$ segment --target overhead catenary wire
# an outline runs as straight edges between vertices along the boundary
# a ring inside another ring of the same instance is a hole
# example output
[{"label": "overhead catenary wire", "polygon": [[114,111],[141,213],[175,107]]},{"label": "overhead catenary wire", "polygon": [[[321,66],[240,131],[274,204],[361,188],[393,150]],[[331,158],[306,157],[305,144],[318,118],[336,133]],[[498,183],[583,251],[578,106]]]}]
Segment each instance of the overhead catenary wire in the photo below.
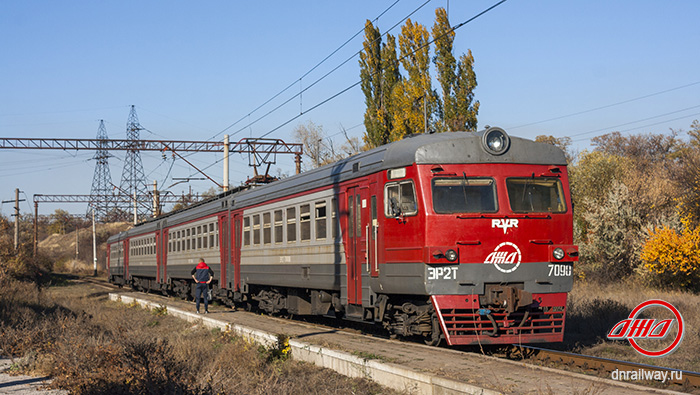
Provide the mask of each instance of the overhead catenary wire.
[{"label": "overhead catenary wire", "polygon": [[[281,104],[231,134],[231,136],[235,135],[249,128],[256,123],[270,115],[295,99],[319,83],[360,54],[363,50],[359,50],[324,75],[317,79]],[[329,59],[336,53],[364,31],[364,27],[349,39],[300,77],[270,99],[208,140],[212,140],[251,115],[294,86]],[[300,113],[292,119],[261,136],[264,137],[295,120],[301,116],[315,109],[339,96],[358,85],[360,81],[304,111],[300,108]],[[433,0],[427,0],[398,22],[385,32],[381,37],[388,34],[402,23],[424,7]],[[398,3],[400,1],[397,0],[372,21],[375,22]],[[201,169],[203,171],[215,165],[224,159],[220,159]],[[157,134],[145,128],[143,129],[153,134]],[[488,11],[488,10],[481,13],[480,15]],[[502,0],[501,3],[507,1]]]},{"label": "overhead catenary wire", "polygon": [[[339,51],[347,45],[359,35],[363,33],[364,27],[353,35],[310,69],[263,103],[233,123],[211,137],[207,141],[215,139],[234,126],[246,119],[250,119],[251,115],[258,111],[290,89],[300,83],[302,79],[309,75],[328,60]],[[233,136],[243,131],[276,111],[301,95],[314,85],[334,72],[358,54],[355,55],[341,64],[306,88],[302,90],[279,106],[270,111],[261,117],[241,128],[230,135]],[[401,0],[396,0],[388,7],[371,21],[376,22],[396,5]],[[417,9],[413,11],[410,15],[414,13],[432,0],[428,0]],[[183,156],[188,157],[195,154],[190,153]],[[215,164],[221,161],[220,160],[214,163]]]},{"label": "overhead catenary wire", "polygon": [[[396,60],[399,62],[407,57],[412,55],[423,48],[432,44],[437,40],[454,31],[462,27],[489,12],[508,0],[501,0],[472,17],[457,25],[449,29],[443,34],[428,41],[423,45],[413,51]],[[361,80],[360,80],[329,97],[317,104],[286,121],[264,134],[260,137],[265,137],[285,126],[309,112],[321,106],[357,86],[361,84]],[[426,1],[421,7],[428,3]],[[406,19],[411,16],[410,15],[406,17]]]},{"label": "overhead catenary wire", "polygon": [[[700,108],[700,105],[697,105],[674,111],[641,119],[636,121],[628,122],[609,127],[597,129],[597,130],[590,131],[578,133],[567,136],[568,137],[577,137],[581,136],[600,132],[621,127],[631,125],[637,123],[642,122],[675,114],[687,111],[693,109]],[[696,115],[697,114],[691,114],[680,118],[672,119],[675,120],[682,119]],[[669,120],[663,121],[668,122]]]},{"label": "overhead catenary wire", "polygon": [[[674,118],[641,126],[617,131],[621,133],[624,133],[649,127],[661,125],[670,122],[676,121],[693,117],[700,115],[700,112]],[[577,142],[590,140],[598,136],[593,136],[584,138],[572,140],[572,142]],[[607,130],[614,129],[614,127],[604,129]],[[651,118],[656,118],[655,116]],[[631,123],[636,123],[635,121]]]},{"label": "overhead catenary wire", "polygon": [[[249,117],[254,113],[261,109],[287,91],[299,83],[302,79],[310,74],[324,63],[364,31],[364,27],[356,33],[332,52],[324,58],[300,77],[295,80],[273,96],[241,118],[210,138],[209,140],[213,140],[245,119]],[[375,22],[395,6],[401,0],[396,0],[376,17],[371,21]],[[248,127],[253,126],[250,124],[232,134],[237,134]],[[293,97],[298,97],[303,91]],[[432,0],[428,0],[426,4],[431,1]]]},{"label": "overhead catenary wire", "polygon": [[686,88],[700,84],[700,81],[694,82],[668,89],[637,97],[589,109],[572,113],[551,118],[539,121],[529,123],[512,127],[509,127],[510,130],[539,124],[576,116],[617,106],[641,100],[667,93]]},{"label": "overhead catenary wire", "polygon": [[[278,110],[297,98],[333,73],[353,59],[362,51],[360,50],[342,62],[330,71],[302,89],[297,93],[289,98],[281,104],[232,133],[231,136],[235,135],[250,127]],[[338,48],[330,55],[302,76],[289,85],[270,99],[234,123],[212,137],[213,139],[250,116],[250,115],[271,102],[285,92],[299,83],[305,77],[327,60],[340,49],[346,45],[365,30],[364,28],[354,35]],[[427,0],[408,15],[389,29],[385,34],[396,28],[401,23],[420,10],[432,0]],[[372,21],[378,20],[382,16],[398,2],[398,0],[388,8]]]},{"label": "overhead catenary wire", "polygon": [[[322,76],[276,107],[232,133],[229,136],[235,135],[249,128],[256,123],[265,118],[300,96],[305,92],[326,78],[360,54],[363,50],[359,50],[327,73]],[[220,132],[213,136],[210,140],[216,137],[247,118],[249,119],[251,114],[268,104],[273,100],[294,86],[298,84],[301,79],[307,76],[318,67],[364,31],[364,26],[363,28],[306,73],[268,100]],[[300,109],[300,113],[283,124],[261,136],[263,138],[280,128],[292,122],[305,114],[335,98],[358,85],[361,82],[357,82],[323,101],[304,111]],[[381,37],[388,34],[402,23],[433,0],[427,0],[403,18],[384,33]],[[397,0],[372,21],[375,22],[395,5],[399,2]],[[200,170],[204,171],[220,162],[224,159],[220,159]],[[353,126],[354,128],[361,125]],[[501,3],[507,1],[502,0]]]}]

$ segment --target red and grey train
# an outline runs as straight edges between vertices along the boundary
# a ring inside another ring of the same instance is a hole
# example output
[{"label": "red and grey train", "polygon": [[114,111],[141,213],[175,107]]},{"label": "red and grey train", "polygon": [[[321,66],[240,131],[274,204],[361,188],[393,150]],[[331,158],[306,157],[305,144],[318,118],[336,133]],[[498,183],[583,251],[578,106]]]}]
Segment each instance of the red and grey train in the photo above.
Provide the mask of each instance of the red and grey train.
[{"label": "red and grey train", "polygon": [[439,344],[443,339],[450,345],[559,342],[563,339],[567,295],[573,284],[573,265],[578,259],[578,249],[573,243],[571,200],[564,152],[554,146],[508,135],[503,129],[492,127],[477,133],[461,132],[416,135],[268,185],[230,191],[192,207],[145,222],[108,239],[108,268],[110,282],[191,298],[194,287],[189,273],[201,256],[216,273],[212,288],[213,296],[230,305],[241,304],[274,314],[327,315],[381,325],[394,335],[423,338],[428,344]]}]

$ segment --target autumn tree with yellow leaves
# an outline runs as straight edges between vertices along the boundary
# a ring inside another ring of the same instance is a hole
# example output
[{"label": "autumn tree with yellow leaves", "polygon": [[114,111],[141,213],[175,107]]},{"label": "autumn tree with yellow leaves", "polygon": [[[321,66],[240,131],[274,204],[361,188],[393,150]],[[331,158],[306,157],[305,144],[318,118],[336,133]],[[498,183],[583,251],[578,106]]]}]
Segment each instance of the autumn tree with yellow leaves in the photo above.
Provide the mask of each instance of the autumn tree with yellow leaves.
[{"label": "autumn tree with yellow leaves", "polygon": [[[579,277],[600,282],[611,282],[626,278],[642,279],[654,285],[700,291],[700,122],[694,121],[688,134],[681,131],[626,135],[617,131],[592,138],[593,149],[578,153],[574,159],[570,154],[569,178],[573,207],[575,242],[580,248],[580,260],[576,267]],[[566,150],[570,140],[543,135],[537,137],[537,141],[557,145]]]},{"label": "autumn tree with yellow leaves", "polygon": [[400,62],[408,77],[402,79],[395,87],[390,98],[395,109],[392,114],[393,127],[390,131],[390,141],[400,140],[407,135],[424,132],[432,123],[433,115],[437,108],[437,96],[431,85],[430,68],[429,33],[423,25],[411,22],[410,17],[400,31],[399,41]]},{"label": "autumn tree with yellow leaves", "polygon": [[654,229],[649,238],[643,246],[641,254],[645,269],[652,275],[653,281],[661,285],[669,287],[700,290],[700,227],[694,227],[689,217],[682,218],[683,228],[681,232],[666,226]]},{"label": "autumn tree with yellow leaves", "polygon": [[[382,43],[382,34],[367,20],[365,27],[365,39],[360,57],[360,68],[361,82],[366,104],[364,141],[368,148],[376,147],[402,138],[407,135],[426,132],[464,131],[476,131],[479,102],[474,100],[474,90],[477,85],[473,67],[474,59],[470,51],[456,59],[452,53],[455,34],[448,21],[446,11],[440,7],[436,11],[436,20],[431,32],[424,26],[409,19],[405,23],[398,38],[398,56],[395,38],[391,35],[386,35],[386,43]],[[434,63],[441,89],[439,94],[432,86],[431,63]],[[431,46],[435,43],[435,56],[431,59]]]}]

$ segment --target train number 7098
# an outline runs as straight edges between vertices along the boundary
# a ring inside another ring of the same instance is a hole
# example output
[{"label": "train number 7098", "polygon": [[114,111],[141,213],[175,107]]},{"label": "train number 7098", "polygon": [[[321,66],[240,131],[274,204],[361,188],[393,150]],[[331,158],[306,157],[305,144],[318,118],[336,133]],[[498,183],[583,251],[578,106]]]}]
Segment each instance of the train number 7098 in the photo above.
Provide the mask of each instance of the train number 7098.
[{"label": "train number 7098", "polygon": [[549,269],[549,276],[571,276],[572,274],[572,267],[571,265],[559,264],[550,264],[548,265]]}]

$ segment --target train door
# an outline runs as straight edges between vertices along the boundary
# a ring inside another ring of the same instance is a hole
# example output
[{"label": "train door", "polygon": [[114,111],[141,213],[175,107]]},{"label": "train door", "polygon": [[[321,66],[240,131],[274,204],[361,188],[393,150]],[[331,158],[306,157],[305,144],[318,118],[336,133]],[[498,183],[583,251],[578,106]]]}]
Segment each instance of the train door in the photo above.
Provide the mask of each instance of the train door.
[{"label": "train door", "polygon": [[368,265],[370,269],[370,273],[372,277],[378,277],[379,273],[378,250],[378,229],[377,204],[377,196],[373,194],[370,198],[370,217],[367,225],[366,226],[366,230],[368,241],[368,250],[367,254],[368,258]]},{"label": "train door", "polygon": [[229,267],[230,263],[228,229],[228,212],[219,215],[218,222],[219,235],[220,267],[220,276],[219,288],[228,288],[227,283]]},{"label": "train door", "polygon": [[155,283],[161,283],[162,265],[163,261],[161,251],[161,243],[162,239],[161,234],[161,230],[157,229],[155,233],[156,267],[156,274]]},{"label": "train door", "polygon": [[369,232],[369,215],[370,205],[368,199],[369,192],[367,187],[356,186],[348,188],[346,192],[348,208],[347,212],[348,216],[348,245],[347,276],[348,303],[362,305],[362,274],[370,271],[365,267],[368,262],[367,255],[369,249],[367,245]]},{"label": "train door", "polygon": [[124,272],[123,273],[125,281],[126,281],[130,280],[129,275],[129,239],[125,239],[127,240],[122,241],[123,245],[123,268]]},{"label": "train door", "polygon": [[157,256],[158,262],[158,281],[162,284],[167,283],[167,260],[168,254],[169,238],[168,229],[166,228],[159,231],[160,238],[156,235],[156,244],[159,249]]},{"label": "train door", "polygon": [[231,289],[237,292],[240,288],[240,255],[242,231],[241,218],[241,213],[234,214],[234,228],[232,240],[233,242],[232,254],[233,268],[234,277],[231,282]]}]

